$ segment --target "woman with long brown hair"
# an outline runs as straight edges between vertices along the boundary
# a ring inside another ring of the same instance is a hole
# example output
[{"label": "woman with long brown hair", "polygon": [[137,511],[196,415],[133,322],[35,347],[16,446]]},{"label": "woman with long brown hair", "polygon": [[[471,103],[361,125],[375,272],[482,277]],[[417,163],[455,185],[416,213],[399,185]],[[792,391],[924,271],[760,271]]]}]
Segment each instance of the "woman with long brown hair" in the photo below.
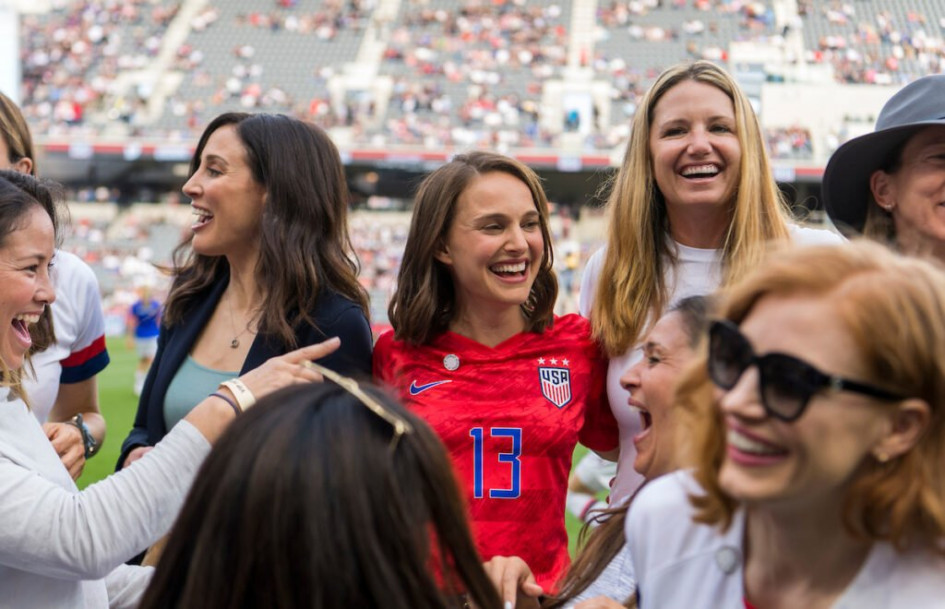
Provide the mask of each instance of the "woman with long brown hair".
[{"label": "woman with long brown hair", "polygon": [[313,124],[280,115],[228,113],[213,119],[199,140],[183,192],[191,198],[195,218],[191,237],[175,251],[174,282],[166,301],[158,350],[143,390],[133,428],[122,447],[119,469],[141,457],[188,411],[194,396],[208,393],[219,384],[258,365],[270,357],[333,335],[341,338],[341,347],[323,362],[326,367],[346,374],[368,376],[371,369],[371,335],[367,317],[367,297],[357,280],[357,265],[347,231],[348,192],[338,151],[325,132]]},{"label": "woman with long brown hair", "polygon": [[546,196],[535,173],[514,159],[487,151],[460,155],[430,174],[420,186],[390,314],[393,332],[380,336],[374,350],[374,375],[397,390],[404,402],[436,430],[448,448],[468,500],[478,549],[485,559],[501,553],[525,556],[541,583],[550,588],[568,564],[567,535],[564,526],[564,503],[571,456],[578,440],[591,448],[605,453],[616,448],[616,427],[604,400],[603,383],[606,363],[590,336],[588,323],[578,315],[553,316],[556,294]]}]

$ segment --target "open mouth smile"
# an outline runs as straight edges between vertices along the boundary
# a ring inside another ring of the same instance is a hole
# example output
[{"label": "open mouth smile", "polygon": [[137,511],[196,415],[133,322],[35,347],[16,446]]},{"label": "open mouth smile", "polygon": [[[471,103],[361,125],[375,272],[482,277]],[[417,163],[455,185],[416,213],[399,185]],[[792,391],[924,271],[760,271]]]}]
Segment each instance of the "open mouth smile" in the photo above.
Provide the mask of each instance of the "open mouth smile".
[{"label": "open mouth smile", "polygon": [[29,331],[29,327],[38,323],[41,317],[41,313],[24,313],[15,315],[11,323],[14,333],[24,348],[29,348],[32,344],[32,338]]},{"label": "open mouth smile", "polygon": [[528,262],[523,260],[523,261],[511,263],[501,263],[490,266],[489,268],[491,272],[503,278],[516,279],[521,279],[526,278],[528,269]]},{"label": "open mouth smile", "polygon": [[653,420],[652,415],[646,407],[640,403],[632,399],[628,401],[630,407],[638,411],[640,417],[641,427],[641,431],[633,437],[633,441],[635,444],[641,441],[647,436],[649,435],[653,427]]},{"label": "open mouth smile", "polygon": [[684,168],[679,172],[681,176],[687,179],[700,179],[713,178],[721,173],[721,169],[717,164],[711,163],[706,163],[708,164],[691,165]]},{"label": "open mouth smile", "polygon": [[782,462],[789,454],[788,450],[752,435],[730,427],[726,436],[728,456],[735,462],[745,466],[762,466],[776,464]]},{"label": "open mouth smile", "polygon": [[213,214],[208,211],[192,205],[192,214],[196,217],[195,222],[191,225],[191,229],[195,231],[207,225],[214,218]]}]

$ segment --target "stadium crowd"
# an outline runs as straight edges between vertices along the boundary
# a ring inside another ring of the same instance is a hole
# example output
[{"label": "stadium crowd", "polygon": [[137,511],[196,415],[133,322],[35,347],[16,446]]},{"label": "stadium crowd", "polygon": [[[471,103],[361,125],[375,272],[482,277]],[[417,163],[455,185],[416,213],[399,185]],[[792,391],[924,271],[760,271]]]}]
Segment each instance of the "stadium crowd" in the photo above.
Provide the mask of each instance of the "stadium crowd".
[{"label": "stadium crowd", "polygon": [[[462,147],[491,146],[507,151],[519,148],[562,148],[566,126],[548,118],[549,107],[542,94],[549,82],[568,78],[569,4],[501,2],[486,5],[465,1],[431,6],[412,0],[394,17],[376,15],[376,2],[273,2],[268,11],[249,4],[224,11],[210,3],[183,25],[191,33],[175,49],[169,67],[157,62],[162,40],[181,8],[177,2],[167,5],[138,0],[129,3],[79,2],[55,4],[49,12],[27,15],[22,19],[23,108],[32,125],[46,136],[107,134],[151,138],[192,139],[210,118],[223,110],[240,108],[285,113],[346,132],[343,140],[354,146]],[[580,51],[577,67],[590,67],[595,77],[609,84],[610,121],[587,121],[579,147],[585,150],[612,150],[627,140],[626,127],[646,89],[665,67],[684,57],[725,62],[731,41],[756,41],[785,47],[787,31],[802,31],[804,62],[829,65],[838,83],[903,84],[919,75],[942,71],[945,19],[915,8],[899,9],[892,3],[798,2],[796,17],[778,22],[772,2],[735,2],[727,0],[679,0],[600,2],[596,9],[593,48]],[[288,86],[272,78],[276,67],[259,57],[258,44],[231,44],[232,63],[221,73],[216,61],[208,63],[207,31],[244,31],[248,29],[270,32],[265,44],[284,45],[285,55],[292,56],[293,40],[304,36],[332,46],[340,33],[362,39],[369,32],[384,44],[375,64],[360,66],[392,81],[388,92],[372,89],[327,94],[343,67],[316,59],[298,68],[308,73],[303,86]],[[149,101],[159,80],[123,77],[150,71],[178,72],[190,87],[171,92],[159,107]],[[802,149],[779,147],[778,158],[807,158]]]}]

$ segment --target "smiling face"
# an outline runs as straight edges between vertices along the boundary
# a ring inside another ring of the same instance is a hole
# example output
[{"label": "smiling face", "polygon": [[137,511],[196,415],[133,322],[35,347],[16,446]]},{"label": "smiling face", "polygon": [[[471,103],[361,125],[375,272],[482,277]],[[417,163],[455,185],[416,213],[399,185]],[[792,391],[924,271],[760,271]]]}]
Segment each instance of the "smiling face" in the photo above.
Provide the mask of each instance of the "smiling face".
[{"label": "smiling face", "polygon": [[678,468],[676,444],[677,421],[674,405],[675,386],[680,374],[694,356],[682,314],[673,311],[661,318],[648,334],[643,349],[643,359],[629,369],[620,379],[621,384],[630,394],[628,405],[640,412],[643,431],[633,438],[637,453],[634,463],[634,469],[649,480]]},{"label": "smiling face", "polygon": [[938,254],[945,253],[945,124],[925,128],[911,137],[903,149],[898,169],[890,174],[880,170],[875,173],[871,181],[874,197],[881,206],[891,210],[898,243],[906,252],[919,252],[932,251]]},{"label": "smiling face", "polygon": [[458,198],[454,218],[446,236],[442,251],[435,257],[449,268],[454,282],[458,310],[481,309],[503,312],[516,309],[527,300],[542,260],[544,243],[538,211],[527,184],[507,173],[495,171],[475,177]]},{"label": "smiling face", "polygon": [[732,200],[738,183],[741,159],[741,148],[737,135],[733,101],[721,90],[712,85],[693,80],[684,80],[667,91],[655,105],[649,136],[650,151],[655,181],[664,198],[670,214],[677,213],[689,206],[723,206]]},{"label": "smiling face", "polygon": [[45,307],[54,301],[55,295],[49,275],[49,266],[54,254],[55,235],[52,221],[44,209],[38,205],[33,205],[15,225],[15,229],[4,238],[0,251],[0,285],[4,286],[2,300],[0,304],[0,328],[4,328],[0,341],[0,358],[9,369],[16,369],[22,366],[24,357],[32,344],[28,326],[37,323]]},{"label": "smiling face", "polygon": [[[839,508],[846,489],[861,465],[876,448],[893,425],[889,409],[873,398],[847,391],[821,391],[812,397],[803,415],[792,424],[767,417],[760,402],[758,367],[750,366],[730,391],[715,390],[727,430],[727,451],[719,473],[719,483],[722,489],[737,500],[750,503],[804,505],[824,501]],[[826,373],[870,383],[856,343],[845,327],[830,297],[795,296],[791,297],[766,296],[759,301],[740,325],[740,330],[751,343],[757,355],[778,352],[800,358]]]},{"label": "smiling face", "polygon": [[212,133],[200,154],[199,167],[183,187],[184,194],[191,198],[196,221],[191,227],[194,233],[193,248],[199,254],[211,256],[232,256],[258,250],[259,245],[261,221],[265,202],[265,187],[254,179],[247,157],[247,153],[234,125],[224,125]]}]

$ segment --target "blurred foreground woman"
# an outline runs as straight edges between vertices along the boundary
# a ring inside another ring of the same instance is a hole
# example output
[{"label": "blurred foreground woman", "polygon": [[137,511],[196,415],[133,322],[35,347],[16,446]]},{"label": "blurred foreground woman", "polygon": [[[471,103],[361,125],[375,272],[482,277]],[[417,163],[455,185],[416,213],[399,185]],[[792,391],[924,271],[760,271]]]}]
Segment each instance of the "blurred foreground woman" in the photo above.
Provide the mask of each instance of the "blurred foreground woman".
[{"label": "blurred foreground woman", "polygon": [[499,602],[480,565],[445,449],[425,423],[379,391],[321,368],[329,383],[273,394],[235,424],[208,458],[174,528],[141,609],[180,607],[210,609],[240,607],[348,609],[378,607],[402,609],[462,608],[469,601],[484,609],[498,609]]}]

